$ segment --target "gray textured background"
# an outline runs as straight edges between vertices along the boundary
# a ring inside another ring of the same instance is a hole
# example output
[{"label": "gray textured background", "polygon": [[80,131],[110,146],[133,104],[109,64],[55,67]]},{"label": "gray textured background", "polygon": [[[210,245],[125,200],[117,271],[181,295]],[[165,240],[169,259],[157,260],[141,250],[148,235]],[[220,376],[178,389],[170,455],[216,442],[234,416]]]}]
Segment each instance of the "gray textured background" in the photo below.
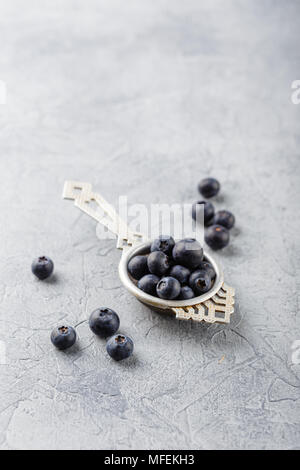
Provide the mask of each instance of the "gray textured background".
[{"label": "gray textured background", "polygon": [[[0,1],[0,77],[7,85],[7,104],[0,106],[1,161],[0,339],[7,355],[0,360],[0,447],[6,449],[56,448],[89,449],[165,448],[208,449],[300,448],[300,365],[292,364],[292,342],[300,339],[298,308],[299,276],[299,201],[300,107],[291,103],[291,83],[300,76],[299,25],[300,1],[195,1],[111,1]],[[116,272],[120,255],[113,241],[98,241],[94,222],[61,198],[64,179],[88,180],[110,201],[116,204],[119,194],[127,194],[130,203],[181,202],[197,199],[196,183],[206,175],[218,176],[223,186],[217,206],[232,209],[238,221],[230,246],[220,255],[228,283],[236,287],[238,305],[230,326],[190,324],[161,316],[135,301],[121,286]],[[50,329],[61,321],[73,324],[80,322],[98,305],[109,305],[120,313],[123,331],[135,338],[136,355],[125,363],[115,363],[105,355],[105,343],[93,337],[85,322],[78,329],[80,340],[77,348],[64,354],[54,350],[49,341]],[[41,284],[29,272],[32,258],[45,253],[55,259],[56,277]]]}]

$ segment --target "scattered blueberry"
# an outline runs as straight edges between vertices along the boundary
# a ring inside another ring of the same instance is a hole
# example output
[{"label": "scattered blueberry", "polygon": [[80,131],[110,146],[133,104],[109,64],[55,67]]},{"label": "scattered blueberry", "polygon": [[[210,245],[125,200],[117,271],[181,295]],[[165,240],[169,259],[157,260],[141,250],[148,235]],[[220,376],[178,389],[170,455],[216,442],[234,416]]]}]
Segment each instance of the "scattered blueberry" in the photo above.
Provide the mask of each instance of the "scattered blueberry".
[{"label": "scattered blueberry", "polygon": [[192,207],[192,215],[193,219],[197,222],[201,222],[202,224],[202,211],[204,211],[204,225],[207,225],[213,219],[215,211],[214,207],[212,203],[208,201],[199,201],[195,203],[194,203]]},{"label": "scattered blueberry", "polygon": [[150,253],[148,257],[148,268],[151,274],[153,274],[159,276],[163,276],[168,270],[170,266],[169,259],[167,255],[161,251],[156,251],[151,253]]},{"label": "scattered blueberry", "polygon": [[220,225],[213,225],[207,229],[205,235],[205,241],[212,249],[216,250],[221,249],[228,245],[230,237],[229,232],[226,228]]},{"label": "scattered blueberry", "polygon": [[220,225],[228,229],[229,230],[234,226],[235,222],[235,218],[233,214],[230,211],[226,210],[223,210],[219,211],[215,214],[213,222],[216,225]]},{"label": "scattered blueberry", "polygon": [[194,292],[189,286],[183,286],[182,288],[181,286],[180,296],[179,294],[178,300],[186,300],[191,299],[195,297],[195,293]]},{"label": "scattered blueberry", "polygon": [[158,276],[151,274],[150,274],[143,276],[138,282],[138,288],[142,290],[146,293],[150,295],[156,295],[156,287],[159,281],[159,277],[156,277]]},{"label": "scattered blueberry", "polygon": [[129,337],[121,334],[117,334],[119,335],[112,336],[107,342],[106,348],[107,352],[114,360],[119,361],[127,358],[131,356],[133,352],[134,346],[132,339]]},{"label": "scattered blueberry", "polygon": [[196,295],[201,295],[207,292],[211,289],[212,285],[212,281],[210,275],[206,271],[200,270],[196,270],[198,271],[193,272],[190,277],[189,282],[190,287],[192,288]]},{"label": "scattered blueberry", "polygon": [[119,317],[115,311],[109,308],[102,307],[93,311],[90,316],[89,320],[89,324],[90,328],[95,334],[99,336],[106,337],[111,336],[116,333],[119,327],[120,323]]},{"label": "scattered blueberry", "polygon": [[203,249],[199,243],[195,239],[191,238],[186,238],[176,243],[174,247],[172,252],[174,261],[178,264],[182,265],[190,269],[194,269],[198,267],[201,262],[203,258]]},{"label": "scattered blueberry", "polygon": [[188,281],[189,277],[191,273],[189,269],[183,266],[179,265],[174,265],[171,269],[169,275],[174,278],[178,280],[181,284],[186,284]]},{"label": "scattered blueberry", "polygon": [[220,183],[214,178],[206,178],[202,180],[201,180],[198,186],[199,191],[205,198],[209,198],[215,196],[216,196],[219,191],[220,187]]},{"label": "scattered blueberry", "polygon": [[143,255],[133,257],[129,262],[128,265],[128,270],[131,275],[134,279],[138,280],[149,272],[148,269],[147,260],[147,256]]},{"label": "scattered blueberry", "polygon": [[210,276],[212,280],[214,279],[216,275],[215,271],[213,267],[210,263],[206,261],[202,261],[199,266],[198,269],[201,270],[206,271]]},{"label": "scattered blueberry", "polygon": [[158,283],[156,289],[157,294],[159,298],[166,299],[175,299],[179,296],[181,288],[181,286],[178,280],[172,277],[168,276],[167,277],[163,277]]},{"label": "scattered blueberry", "polygon": [[168,255],[171,255],[173,248],[175,244],[173,237],[169,236],[161,235],[151,243],[151,252],[160,251],[161,251]]},{"label": "scattered blueberry", "polygon": [[31,267],[32,273],[41,280],[43,280],[47,278],[52,274],[54,267],[53,261],[48,257],[46,256],[40,256],[33,261]]},{"label": "scattered blueberry", "polygon": [[51,334],[51,341],[53,345],[57,348],[61,350],[64,350],[73,346],[76,340],[76,332],[74,328],[70,326],[59,326],[54,329]]}]

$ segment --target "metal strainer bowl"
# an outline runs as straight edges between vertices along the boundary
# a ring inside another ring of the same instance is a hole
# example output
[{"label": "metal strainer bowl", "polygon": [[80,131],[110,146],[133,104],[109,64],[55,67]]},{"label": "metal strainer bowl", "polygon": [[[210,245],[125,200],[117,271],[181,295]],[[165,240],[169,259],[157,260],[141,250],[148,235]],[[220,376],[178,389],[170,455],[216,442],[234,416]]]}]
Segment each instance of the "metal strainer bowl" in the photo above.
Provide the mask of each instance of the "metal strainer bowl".
[{"label": "metal strainer bowl", "polygon": [[[204,259],[212,264],[216,273],[216,277],[212,289],[203,295],[187,300],[165,300],[147,294],[137,287],[136,281],[132,278],[128,272],[128,263],[135,255],[146,254],[150,252],[151,241],[146,239],[144,235],[138,232],[132,232],[129,228],[116,212],[114,208],[100,195],[92,191],[92,187],[89,183],[85,183],[70,181],[66,181],[64,187],[63,198],[74,200],[75,206],[82,210],[103,225],[117,236],[117,248],[122,249],[123,251],[119,265],[119,275],[122,282],[126,289],[140,301],[149,306],[163,312],[170,312],[176,315],[176,318],[188,320],[189,319],[199,322],[203,321],[209,323],[229,323],[231,314],[234,312],[234,289],[225,284],[223,273],[219,265],[211,255],[205,252]],[[93,208],[91,203],[96,203],[103,212]]]}]

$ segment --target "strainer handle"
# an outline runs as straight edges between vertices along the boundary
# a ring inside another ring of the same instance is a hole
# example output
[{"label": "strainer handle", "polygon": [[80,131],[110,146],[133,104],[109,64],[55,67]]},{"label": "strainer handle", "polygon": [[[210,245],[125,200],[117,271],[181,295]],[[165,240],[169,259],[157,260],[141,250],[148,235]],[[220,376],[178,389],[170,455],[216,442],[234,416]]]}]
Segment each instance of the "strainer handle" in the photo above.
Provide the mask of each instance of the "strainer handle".
[{"label": "strainer handle", "polygon": [[[64,199],[74,200],[74,205],[100,223],[117,236],[117,248],[122,249],[129,246],[143,242],[145,240],[145,236],[141,233],[137,232],[133,232],[121,218],[115,210],[113,206],[108,203],[101,195],[92,191],[92,186],[90,183],[86,183],[74,181],[66,181],[64,185],[63,194]],[[90,206],[92,202],[95,202],[104,213],[104,214]]]}]

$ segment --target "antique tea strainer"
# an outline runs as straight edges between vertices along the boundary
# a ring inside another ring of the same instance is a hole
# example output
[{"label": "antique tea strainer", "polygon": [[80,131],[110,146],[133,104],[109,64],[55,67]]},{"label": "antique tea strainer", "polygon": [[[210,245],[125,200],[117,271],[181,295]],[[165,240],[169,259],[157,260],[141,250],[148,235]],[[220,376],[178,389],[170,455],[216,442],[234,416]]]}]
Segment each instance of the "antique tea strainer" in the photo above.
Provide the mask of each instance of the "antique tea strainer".
[{"label": "antique tea strainer", "polygon": [[[135,281],[131,278],[127,268],[129,260],[137,255],[146,254],[150,252],[151,241],[144,235],[138,232],[133,232],[119,216],[113,207],[99,194],[93,192],[91,184],[71,181],[67,181],[64,186],[63,197],[76,201],[74,205],[96,220],[117,236],[117,248],[123,250],[119,266],[119,275],[122,282],[128,291],[132,293],[138,300],[154,308],[164,312],[168,311],[176,315],[176,319],[193,320],[199,322],[203,321],[209,323],[230,323],[230,316],[234,311],[234,297],[235,293],[234,289],[225,284],[222,270],[216,261],[207,253],[204,254],[204,259],[211,263],[215,270],[216,274],[215,281],[211,290],[203,295],[187,300],[165,300],[147,294],[138,288]],[[92,207],[92,203],[96,203],[103,212],[103,213]]]}]

